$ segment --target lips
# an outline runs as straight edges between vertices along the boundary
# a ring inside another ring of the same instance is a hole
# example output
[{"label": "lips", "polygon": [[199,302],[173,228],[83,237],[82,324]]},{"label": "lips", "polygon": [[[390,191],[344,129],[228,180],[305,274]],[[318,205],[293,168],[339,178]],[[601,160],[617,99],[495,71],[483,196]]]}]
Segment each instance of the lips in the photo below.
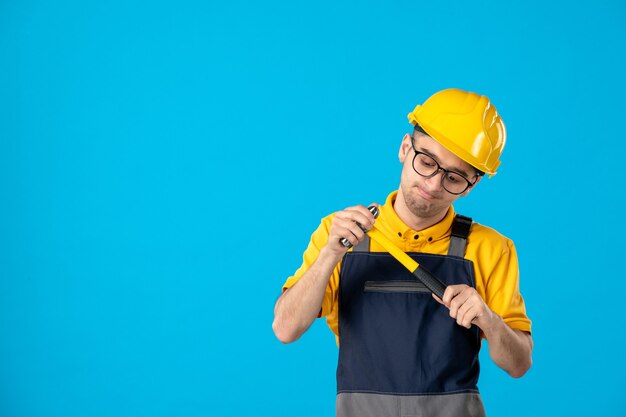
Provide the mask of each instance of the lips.
[{"label": "lips", "polygon": [[418,187],[416,187],[418,194],[423,198],[427,200],[433,200],[437,199],[437,197],[429,193]]}]

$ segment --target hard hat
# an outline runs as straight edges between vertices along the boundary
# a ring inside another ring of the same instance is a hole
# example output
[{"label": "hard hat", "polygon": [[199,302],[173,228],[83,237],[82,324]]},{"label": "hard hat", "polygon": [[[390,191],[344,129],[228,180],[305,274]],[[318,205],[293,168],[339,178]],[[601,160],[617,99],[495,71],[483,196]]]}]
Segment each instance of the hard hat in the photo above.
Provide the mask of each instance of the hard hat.
[{"label": "hard hat", "polygon": [[413,111],[408,114],[408,119],[414,126],[418,125],[431,137],[457,156],[474,167],[492,176],[496,174],[496,170],[500,164],[499,158],[503,150],[506,140],[506,130],[503,121],[487,97],[457,89],[447,89],[436,93],[421,105],[417,105]]}]

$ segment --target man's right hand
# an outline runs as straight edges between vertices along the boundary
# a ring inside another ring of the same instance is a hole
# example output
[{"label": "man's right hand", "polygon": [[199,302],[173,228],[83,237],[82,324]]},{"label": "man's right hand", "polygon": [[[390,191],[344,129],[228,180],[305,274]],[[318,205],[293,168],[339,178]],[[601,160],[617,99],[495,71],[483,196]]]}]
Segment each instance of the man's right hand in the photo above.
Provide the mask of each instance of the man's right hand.
[{"label": "man's right hand", "polygon": [[[343,238],[347,239],[353,246],[357,246],[365,237],[365,232],[358,226],[357,221],[367,231],[372,229],[375,219],[372,213],[363,205],[350,207],[336,213],[333,219],[329,232],[328,242],[326,246],[331,252],[337,256],[343,256],[349,248],[345,247],[341,242]],[[374,203],[370,205],[379,206],[378,204]]]},{"label": "man's right hand", "polygon": [[273,330],[279,340],[284,343],[290,343],[300,338],[319,314],[330,278],[334,269],[348,249],[339,240],[345,237],[352,245],[356,245],[364,239],[365,234],[356,223],[360,223],[366,230],[370,230],[374,223],[374,215],[364,206],[360,205],[337,212],[333,218],[330,228],[327,242],[320,250],[319,255],[298,281],[289,289],[282,294],[275,305],[274,314]]}]

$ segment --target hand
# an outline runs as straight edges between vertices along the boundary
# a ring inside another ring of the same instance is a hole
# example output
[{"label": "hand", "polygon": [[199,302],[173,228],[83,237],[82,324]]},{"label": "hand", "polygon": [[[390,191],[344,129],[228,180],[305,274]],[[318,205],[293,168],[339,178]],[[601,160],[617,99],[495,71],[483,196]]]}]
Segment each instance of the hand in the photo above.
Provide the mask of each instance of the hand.
[{"label": "hand", "polygon": [[[336,213],[330,228],[327,246],[334,254],[341,256],[347,252],[347,248],[339,242],[343,238],[347,239],[354,247],[365,238],[365,233],[357,223],[357,222],[367,231],[372,229],[375,219],[371,212],[363,204],[358,206],[350,207]],[[378,206],[378,204],[374,203],[370,205]]]},{"label": "hand", "polygon": [[457,285],[449,285],[443,295],[443,301],[433,293],[433,298],[450,309],[450,317],[456,320],[457,324],[469,329],[473,323],[483,330],[493,325],[496,315],[486,304],[475,288],[470,287],[464,284]]}]

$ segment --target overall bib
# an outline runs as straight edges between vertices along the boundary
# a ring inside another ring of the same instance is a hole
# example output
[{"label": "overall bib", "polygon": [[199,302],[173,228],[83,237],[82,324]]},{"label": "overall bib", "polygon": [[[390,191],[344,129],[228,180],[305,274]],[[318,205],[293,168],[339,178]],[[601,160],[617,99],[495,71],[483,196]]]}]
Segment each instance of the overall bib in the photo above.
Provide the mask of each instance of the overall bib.
[{"label": "overall bib", "polygon": [[[366,234],[366,240],[344,256],[340,277],[339,300],[339,336],[340,346],[337,373],[337,417],[485,416],[484,408],[478,391],[480,334],[476,326],[467,329],[458,325],[449,315],[449,310],[434,300],[428,290],[389,253],[369,252],[369,239]],[[414,259],[429,270],[445,284],[465,284],[475,288],[473,262],[464,259],[465,246],[472,219],[457,215],[453,223],[450,247],[447,255],[407,253]]]}]

